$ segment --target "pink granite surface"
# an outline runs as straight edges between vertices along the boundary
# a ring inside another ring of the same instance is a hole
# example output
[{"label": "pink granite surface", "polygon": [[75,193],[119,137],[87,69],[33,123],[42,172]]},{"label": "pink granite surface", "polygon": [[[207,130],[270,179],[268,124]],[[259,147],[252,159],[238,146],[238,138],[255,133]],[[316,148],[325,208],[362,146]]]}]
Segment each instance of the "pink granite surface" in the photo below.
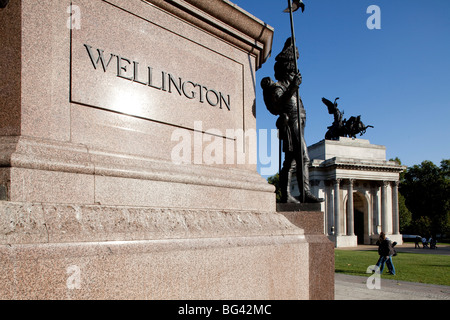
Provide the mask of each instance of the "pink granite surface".
[{"label": "pink granite surface", "polygon": [[334,300],[334,245],[324,234],[324,213],[319,211],[292,211],[290,212],[281,212],[285,217],[296,226],[303,229],[305,233],[305,237],[309,245],[309,262],[310,284],[310,300]]},{"label": "pink granite surface", "polygon": [[[176,6],[160,1],[95,1],[77,0],[71,4],[81,9],[81,28],[70,30],[67,26],[71,1],[43,2],[39,7],[31,0],[12,0],[8,7],[0,12],[0,19],[6,27],[1,29],[0,36],[8,46],[1,48],[12,64],[1,64],[2,85],[7,89],[2,90],[0,128],[4,133],[0,138],[0,160],[4,168],[0,182],[7,195],[6,200],[47,202],[126,205],[132,204],[150,206],[232,208],[266,209],[275,206],[273,190],[256,172],[256,139],[248,138],[240,145],[241,136],[249,132],[256,133],[254,77],[271,43],[272,29],[253,17],[225,2],[215,1],[215,9],[206,1],[195,3],[182,1]],[[170,93],[142,84],[146,79],[127,80],[117,76],[117,60],[125,69],[126,61],[132,61],[127,70],[122,69],[124,78],[136,73],[130,65],[137,61],[144,70],[148,66],[173,75],[174,79],[182,79],[192,89],[194,83],[230,96],[230,110],[224,105],[220,108],[209,105],[199,91],[194,99],[190,99],[173,87]],[[100,61],[95,70],[85,43],[91,45],[94,54],[100,47],[116,64],[104,73]],[[191,162],[181,166],[174,162],[173,153],[183,140],[175,134],[177,130],[184,130],[190,140],[180,154],[189,153]],[[226,130],[242,130],[228,139]],[[242,151],[245,162],[240,164],[237,159]],[[12,140],[5,137],[12,134],[16,136]]]},{"label": "pink granite surface", "polygon": [[308,255],[307,246],[296,239],[272,237],[268,242],[266,238],[242,238],[154,241],[97,243],[21,246],[0,246],[1,270],[0,298],[5,299],[53,299],[57,300],[90,299],[146,299],[150,300],[173,299],[189,300],[204,299],[309,299],[308,273],[304,270]]},{"label": "pink granite surface", "polygon": [[13,1],[4,9],[0,9],[0,44],[1,42],[0,51],[0,71],[0,135],[16,135],[20,134],[20,130],[21,112],[20,108],[21,92],[21,33],[21,5],[20,1]]},{"label": "pink granite surface", "polygon": [[[83,26],[80,30],[73,30],[71,40],[72,52],[71,97],[73,103],[92,106],[187,128],[194,129],[194,121],[202,121],[205,128],[215,128],[225,133],[226,129],[243,129],[244,110],[250,108],[244,105],[244,96],[243,85],[244,67],[242,59],[224,56],[221,52],[210,48],[218,39],[207,37],[196,28],[185,24],[182,30],[171,25],[169,30],[155,23],[155,15],[164,15],[142,2],[135,3],[136,8],[130,8],[134,15],[108,3],[88,0],[76,0],[74,4],[84,9]],[[91,53],[97,62],[99,55],[97,49],[104,50],[106,73],[100,63],[96,70],[90,58]],[[230,104],[230,111],[220,95]],[[165,15],[164,19],[170,21],[175,19]],[[121,77],[118,77],[118,63],[121,70]],[[152,68],[152,75],[150,78],[148,66]],[[169,81],[169,75],[173,76],[174,82]],[[181,21],[173,21],[174,25]]]},{"label": "pink granite surface", "polygon": [[0,202],[0,299],[308,299],[310,294],[308,264],[309,248],[302,231],[290,224],[283,216],[273,213],[197,210],[153,209],[133,207],[79,206],[46,205]]},{"label": "pink granite surface", "polygon": [[[12,0],[7,8],[0,11],[0,26],[1,54],[9,59],[0,60],[0,261],[0,299],[308,299],[315,294],[311,286],[311,247],[303,231],[275,212],[275,190],[256,172],[256,162],[234,163],[174,163],[171,152],[178,142],[171,139],[175,129],[186,128],[192,135],[195,121],[202,121],[201,140],[211,141],[209,130],[243,129],[247,131],[256,130],[254,72],[261,66],[271,49],[273,29],[226,1],[196,0],[170,2],[161,0],[74,0],[50,1]],[[177,93],[152,88],[129,67],[135,63],[170,73],[177,79],[189,80],[230,96],[230,109],[210,106]],[[116,54],[116,72],[94,68],[85,44]],[[71,2],[82,11],[81,30],[71,30],[66,26]],[[248,160],[256,151],[256,145],[246,142],[244,150]],[[209,144],[204,144],[199,152],[204,153]]]}]

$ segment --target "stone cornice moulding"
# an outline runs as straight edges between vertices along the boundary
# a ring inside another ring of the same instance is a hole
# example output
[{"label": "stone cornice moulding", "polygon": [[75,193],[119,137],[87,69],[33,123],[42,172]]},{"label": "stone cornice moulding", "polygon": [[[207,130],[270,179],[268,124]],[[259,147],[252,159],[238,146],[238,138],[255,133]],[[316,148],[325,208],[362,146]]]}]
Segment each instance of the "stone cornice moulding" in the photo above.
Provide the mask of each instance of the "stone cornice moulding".
[{"label": "stone cornice moulding", "polygon": [[275,188],[256,172],[232,168],[223,168],[211,166],[178,165],[168,161],[159,160],[138,156],[108,152],[88,148],[84,145],[44,140],[21,136],[23,137],[0,137],[0,168],[18,168],[71,173],[149,180],[227,188],[240,189],[267,192],[275,192]]},{"label": "stone cornice moulding", "polygon": [[400,172],[404,171],[408,167],[399,165],[394,161],[382,161],[376,160],[372,161],[368,160],[348,159],[340,158],[336,157],[331,159],[325,160],[315,160],[311,163],[311,167],[316,168],[327,168],[355,170],[379,171]]},{"label": "stone cornice moulding", "polygon": [[[258,70],[266,60],[270,57],[272,48],[274,29],[268,25],[231,2],[226,0],[140,0],[146,3],[152,5],[169,13],[203,30],[212,34],[221,39],[225,40],[244,51],[253,55],[256,57],[256,70]],[[113,2],[119,1],[117,0],[110,0]]]}]

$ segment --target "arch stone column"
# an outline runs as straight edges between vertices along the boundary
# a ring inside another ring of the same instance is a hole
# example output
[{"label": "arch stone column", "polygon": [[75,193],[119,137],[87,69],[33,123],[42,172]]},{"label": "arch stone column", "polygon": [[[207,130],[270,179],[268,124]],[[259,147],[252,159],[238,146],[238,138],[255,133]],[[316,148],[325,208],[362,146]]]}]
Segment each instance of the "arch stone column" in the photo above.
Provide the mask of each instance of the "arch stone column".
[{"label": "arch stone column", "polygon": [[398,235],[400,234],[399,227],[399,208],[398,193],[399,181],[394,181],[392,187],[392,209],[393,229],[393,234]]},{"label": "arch stone column", "polygon": [[331,236],[332,232],[332,228],[334,224],[333,222],[334,218],[334,201],[332,195],[333,185],[331,180],[325,180],[324,182],[325,194],[325,205],[326,223],[325,221],[326,229],[326,234]]},{"label": "arch stone column", "polygon": [[380,218],[379,198],[378,194],[379,188],[379,184],[377,183],[373,183],[372,186],[372,208],[373,212],[372,216],[373,232],[374,236],[379,234]]},{"label": "arch stone column", "polygon": [[348,182],[348,195],[347,208],[348,224],[347,233],[350,237],[355,235],[354,230],[354,210],[353,191],[353,187],[354,179],[349,179]]},{"label": "arch stone column", "polygon": [[387,187],[390,183],[388,181],[384,181],[382,182],[381,193],[381,221],[382,231],[387,234],[388,232],[388,219],[387,200]]},{"label": "arch stone column", "polygon": [[340,225],[340,185],[341,179],[335,179],[334,182],[334,217],[335,235],[336,237],[340,235],[341,234]]}]

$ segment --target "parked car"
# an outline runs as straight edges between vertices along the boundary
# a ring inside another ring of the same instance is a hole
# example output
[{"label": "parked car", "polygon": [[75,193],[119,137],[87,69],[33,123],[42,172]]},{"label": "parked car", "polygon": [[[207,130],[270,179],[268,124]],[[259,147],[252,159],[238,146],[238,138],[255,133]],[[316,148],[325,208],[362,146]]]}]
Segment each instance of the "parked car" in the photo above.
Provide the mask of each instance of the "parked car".
[{"label": "parked car", "polygon": [[404,242],[415,242],[416,239],[419,238],[421,239],[422,237],[419,235],[413,235],[403,234],[402,237]]}]

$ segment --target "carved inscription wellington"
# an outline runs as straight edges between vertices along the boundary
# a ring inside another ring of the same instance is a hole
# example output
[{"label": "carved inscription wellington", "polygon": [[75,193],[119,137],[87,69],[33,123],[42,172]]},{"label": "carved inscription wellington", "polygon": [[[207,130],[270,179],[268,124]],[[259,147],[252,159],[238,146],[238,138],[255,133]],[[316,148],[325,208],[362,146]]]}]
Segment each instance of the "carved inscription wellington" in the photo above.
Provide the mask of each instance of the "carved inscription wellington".
[{"label": "carved inscription wellington", "polygon": [[201,103],[207,103],[213,107],[217,107],[231,111],[231,100],[230,95],[226,95],[219,91],[208,88],[201,84],[190,81],[186,81],[167,72],[163,71],[156,71],[150,66],[144,67],[137,61],[133,61],[118,54],[110,53],[108,57],[105,53],[103,49],[95,49],[88,44],[84,44],[95,71],[100,68],[106,73],[110,68],[112,63],[116,65],[116,69],[117,77],[134,82],[134,83],[147,86],[152,89],[158,90],[170,93],[176,93],[190,100],[196,99]]}]

